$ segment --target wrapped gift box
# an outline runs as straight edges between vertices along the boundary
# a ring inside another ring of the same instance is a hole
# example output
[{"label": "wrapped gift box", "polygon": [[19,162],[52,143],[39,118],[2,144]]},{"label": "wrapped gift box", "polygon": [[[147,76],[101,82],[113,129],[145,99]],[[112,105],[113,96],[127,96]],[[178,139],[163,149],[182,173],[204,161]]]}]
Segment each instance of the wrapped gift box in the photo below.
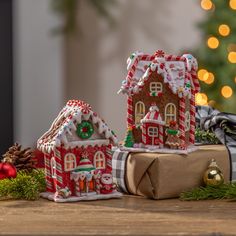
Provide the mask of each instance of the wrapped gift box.
[{"label": "wrapped gift box", "polygon": [[224,174],[225,182],[229,182],[231,177],[231,162],[229,153],[224,145],[206,145],[204,146],[199,146],[198,150],[189,154],[172,154],[150,153],[129,153],[116,150],[113,156],[113,165],[115,180],[120,188],[125,192],[132,194],[139,195],[155,199],[161,199],[178,197],[181,192],[203,185],[203,175],[213,157]]}]

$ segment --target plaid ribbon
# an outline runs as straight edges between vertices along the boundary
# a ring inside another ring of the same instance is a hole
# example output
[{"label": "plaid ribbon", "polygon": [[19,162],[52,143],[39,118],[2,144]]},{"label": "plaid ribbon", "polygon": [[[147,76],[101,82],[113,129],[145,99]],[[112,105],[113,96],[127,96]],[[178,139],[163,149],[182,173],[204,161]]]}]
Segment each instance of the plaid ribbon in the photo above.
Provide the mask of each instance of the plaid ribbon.
[{"label": "plaid ribbon", "polygon": [[222,144],[224,144],[228,149],[230,155],[231,173],[231,179],[232,181],[236,181],[236,114],[221,112],[208,106],[197,106],[196,109],[196,120],[197,126],[204,130],[209,130],[215,133],[216,136]]},{"label": "plaid ribbon", "polygon": [[117,149],[113,152],[112,163],[112,169],[113,179],[114,183],[116,183],[119,189],[119,191],[123,192],[128,193],[128,191],[126,187],[125,179],[126,169],[126,160],[128,156],[129,152],[123,151],[121,151]]}]

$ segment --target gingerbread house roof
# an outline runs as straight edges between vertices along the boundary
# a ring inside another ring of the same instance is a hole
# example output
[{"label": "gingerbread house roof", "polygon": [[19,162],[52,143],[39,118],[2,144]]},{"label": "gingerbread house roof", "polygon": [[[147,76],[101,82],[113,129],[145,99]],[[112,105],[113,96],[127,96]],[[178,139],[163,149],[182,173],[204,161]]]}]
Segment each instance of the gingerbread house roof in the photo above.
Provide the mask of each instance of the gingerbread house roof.
[{"label": "gingerbread house roof", "polygon": [[48,153],[56,147],[58,147],[62,145],[66,148],[72,148],[76,146],[96,145],[100,145],[104,144],[104,139],[96,139],[92,144],[93,140],[84,140],[77,142],[71,142],[66,138],[72,134],[72,130],[76,131],[77,127],[77,124],[81,123],[82,120],[88,120],[90,119],[93,124],[96,125],[99,134],[103,135],[106,140],[115,144],[117,143],[117,138],[113,131],[108,127],[104,120],[98,117],[97,113],[93,112],[90,105],[82,101],[78,100],[69,100],[66,105],[61,111],[57,117],[52,124],[49,130],[38,140],[37,145],[38,149],[44,152]]},{"label": "gingerbread house roof", "polygon": [[130,95],[137,94],[141,91],[145,83],[148,79],[151,73],[156,72],[161,75],[162,75],[164,83],[167,84],[174,94],[178,94],[179,97],[187,96],[190,97],[192,92],[199,92],[200,90],[199,82],[196,75],[197,67],[198,69],[197,60],[190,54],[185,54],[181,56],[167,55],[162,51],[158,50],[152,55],[145,54],[140,52],[136,52],[132,54],[127,60],[127,69],[128,73],[126,79],[122,83],[121,87],[118,93],[122,92],[122,93]]},{"label": "gingerbread house roof", "polygon": [[154,123],[162,125],[166,124],[165,123],[162,119],[160,114],[159,111],[158,107],[156,105],[152,105],[149,109],[149,111],[144,117],[141,121],[141,123]]}]

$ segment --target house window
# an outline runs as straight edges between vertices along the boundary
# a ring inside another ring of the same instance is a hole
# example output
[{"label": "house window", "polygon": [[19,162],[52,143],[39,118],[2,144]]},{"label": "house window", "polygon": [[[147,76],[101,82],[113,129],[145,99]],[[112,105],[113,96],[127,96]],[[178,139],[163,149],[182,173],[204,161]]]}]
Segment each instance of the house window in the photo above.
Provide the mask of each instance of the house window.
[{"label": "house window", "polygon": [[139,124],[142,118],[144,117],[145,113],[145,106],[143,102],[140,101],[136,103],[135,106],[135,124]]},{"label": "house window", "polygon": [[186,111],[185,116],[185,131],[189,131],[190,129],[190,112],[188,111]]},{"label": "house window", "polygon": [[105,156],[103,152],[101,151],[97,151],[94,156],[94,165],[96,169],[105,169]]},{"label": "house window", "polygon": [[51,176],[52,178],[56,178],[56,162],[54,157],[52,157],[51,160]]},{"label": "house window", "polygon": [[70,171],[76,168],[76,156],[72,153],[67,153],[64,158],[64,167],[65,171]]},{"label": "house window", "polygon": [[151,137],[158,137],[158,128],[156,127],[149,127],[148,130],[148,135]]},{"label": "house window", "polygon": [[150,85],[150,95],[153,96],[158,96],[158,94],[162,92],[162,83],[158,82],[151,82]]},{"label": "house window", "polygon": [[176,108],[174,104],[172,103],[168,103],[165,108],[165,119],[166,125],[169,125],[169,122],[173,120],[176,121]]}]

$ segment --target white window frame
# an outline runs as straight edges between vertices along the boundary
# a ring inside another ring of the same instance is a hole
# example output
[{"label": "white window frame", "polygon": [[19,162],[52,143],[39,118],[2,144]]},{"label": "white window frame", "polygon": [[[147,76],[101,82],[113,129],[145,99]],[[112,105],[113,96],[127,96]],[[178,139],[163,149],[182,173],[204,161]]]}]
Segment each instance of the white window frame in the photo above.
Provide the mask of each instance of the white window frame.
[{"label": "white window frame", "polygon": [[149,86],[150,86],[149,89],[150,89],[150,93],[154,93],[153,92],[157,94],[161,92],[162,92],[163,88],[163,86],[161,82],[151,82]]},{"label": "white window frame", "polygon": [[[94,167],[97,169],[105,169],[106,165],[106,161],[105,154],[101,151],[97,151],[94,156]],[[102,163],[104,164],[101,164]]]},{"label": "white window frame", "polygon": [[141,119],[145,116],[145,104],[143,102],[139,101],[135,104],[135,124],[140,124]]},{"label": "white window frame", "polygon": [[185,113],[185,132],[186,132],[190,130],[190,113],[191,112],[187,111]]},{"label": "white window frame", "polygon": [[75,154],[71,153],[67,153],[64,157],[64,170],[66,171],[70,171],[75,169],[76,167],[76,158]]},{"label": "white window frame", "polygon": [[171,120],[176,121],[176,108],[175,104],[171,103],[168,103],[165,107],[165,121],[166,125],[169,125],[169,123]]},{"label": "white window frame", "polygon": [[54,157],[52,157],[50,161],[51,167],[51,176],[52,178],[56,178],[56,161]]},{"label": "white window frame", "polygon": [[157,138],[159,134],[158,131],[159,133],[158,127],[155,127],[152,126],[148,127],[148,134],[152,139],[152,145],[156,144],[155,143],[155,138]]}]

